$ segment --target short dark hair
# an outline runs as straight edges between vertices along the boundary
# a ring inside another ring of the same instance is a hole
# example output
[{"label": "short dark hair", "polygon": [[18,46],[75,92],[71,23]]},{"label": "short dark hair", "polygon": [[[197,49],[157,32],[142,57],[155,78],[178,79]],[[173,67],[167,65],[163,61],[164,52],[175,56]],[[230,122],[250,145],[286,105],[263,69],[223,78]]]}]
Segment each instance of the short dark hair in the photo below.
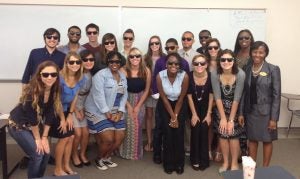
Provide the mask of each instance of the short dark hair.
[{"label": "short dark hair", "polygon": [[190,31],[185,31],[182,35],[183,38],[183,35],[188,33],[191,34],[192,34],[192,38],[194,39],[194,34]]},{"label": "short dark hair", "polygon": [[85,29],[86,33],[87,32],[89,28],[95,28],[98,33],[99,31],[99,26],[95,25],[97,24],[91,23],[87,25]]},{"label": "short dark hair", "polygon": [[183,71],[182,70],[182,57],[176,52],[172,53],[171,53],[166,56],[167,61],[168,61],[170,57],[175,57],[177,60],[179,64],[179,67],[180,71],[179,72]]},{"label": "short dark hair", "polygon": [[252,46],[250,48],[250,54],[252,57],[252,51],[257,50],[260,46],[261,48],[261,46],[265,48],[266,56],[267,57],[269,53],[269,48],[267,44],[265,42],[261,41],[257,41],[255,42],[254,42]]},{"label": "short dark hair", "polygon": [[220,60],[221,56],[225,55],[223,54],[228,54],[232,56],[234,59],[232,69],[232,74],[237,74],[239,70],[238,67],[236,60],[236,59],[235,55],[233,51],[229,49],[225,49],[223,50],[219,53],[219,54],[217,58],[217,70],[218,74],[222,74],[223,72],[223,70],[220,64]]},{"label": "short dark hair", "polygon": [[176,43],[174,44],[178,45],[178,41],[174,38],[170,38],[166,41],[166,45],[168,43]]},{"label": "short dark hair", "polygon": [[44,41],[47,35],[52,35],[56,33],[57,33],[58,37],[58,43],[60,40],[60,33],[57,29],[53,28],[50,28],[46,29],[43,35]]},{"label": "short dark hair", "polygon": [[122,63],[124,60],[124,58],[122,54],[117,51],[110,51],[106,56],[106,65],[108,65],[108,63],[113,57],[117,56],[119,58],[120,62],[121,62],[121,66],[119,67],[123,66],[125,64],[122,64]]},{"label": "short dark hair", "polygon": [[68,32],[70,32],[71,29],[78,29],[80,32],[81,34],[81,30],[78,26],[74,25],[68,28]]},{"label": "short dark hair", "polygon": [[81,51],[80,54],[81,59],[85,58],[90,55],[93,55],[91,56],[95,57],[94,53],[89,50],[85,49]]},{"label": "short dark hair", "polygon": [[133,34],[133,37],[135,37],[134,31],[133,30],[129,28],[130,29],[125,30],[123,34],[124,37],[125,33],[129,33]]},{"label": "short dark hair", "polygon": [[203,33],[208,33],[211,38],[211,32],[208,30],[205,29],[200,31],[198,37],[199,35],[199,40],[200,38],[200,34]]}]

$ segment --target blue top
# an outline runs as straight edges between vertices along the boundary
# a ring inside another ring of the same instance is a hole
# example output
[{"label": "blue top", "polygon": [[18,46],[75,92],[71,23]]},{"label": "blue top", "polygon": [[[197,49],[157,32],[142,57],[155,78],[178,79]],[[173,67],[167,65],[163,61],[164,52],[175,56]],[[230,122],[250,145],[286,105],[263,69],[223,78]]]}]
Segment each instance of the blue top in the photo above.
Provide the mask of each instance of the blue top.
[{"label": "blue top", "polygon": [[169,100],[174,101],[176,101],[180,95],[181,91],[181,88],[184,77],[186,73],[185,71],[179,72],[178,72],[174,81],[172,85],[171,82],[170,82],[167,74],[167,70],[164,70],[160,72],[159,73],[162,83],[163,90]]},{"label": "blue top", "polygon": [[64,111],[67,111],[69,107],[70,109],[71,104],[74,99],[75,96],[79,90],[84,84],[86,80],[84,76],[74,87],[68,87],[63,77],[61,75],[60,78],[60,83],[62,90],[61,99]]},{"label": "blue top", "polygon": [[85,109],[89,112],[95,114],[101,118],[106,119],[105,113],[108,112],[112,112],[116,98],[118,94],[122,94],[122,97],[120,99],[119,107],[118,107],[117,111],[121,111],[121,112],[125,113],[125,107],[128,96],[127,87],[127,82],[126,78],[124,74],[120,72],[118,72],[120,76],[120,80],[119,83],[114,79],[110,69],[109,68],[105,68],[105,69],[99,71],[93,76],[92,81],[92,86],[90,90],[90,92],[86,100],[85,105]]},{"label": "blue top", "polygon": [[84,76],[86,79],[84,83],[81,87],[78,93],[78,97],[76,103],[76,107],[79,111],[80,110],[84,108],[84,104],[87,96],[89,93],[92,83],[92,77],[90,72],[86,72],[88,73],[84,73]]},{"label": "blue top", "polygon": [[58,65],[60,69],[62,69],[64,64],[64,62],[65,54],[57,50],[54,50],[54,51],[51,55],[46,48],[46,47],[42,48],[33,49],[30,53],[27,63],[22,79],[22,83],[27,84],[31,78],[34,74],[37,69],[38,65],[47,60],[48,60],[52,61]]}]

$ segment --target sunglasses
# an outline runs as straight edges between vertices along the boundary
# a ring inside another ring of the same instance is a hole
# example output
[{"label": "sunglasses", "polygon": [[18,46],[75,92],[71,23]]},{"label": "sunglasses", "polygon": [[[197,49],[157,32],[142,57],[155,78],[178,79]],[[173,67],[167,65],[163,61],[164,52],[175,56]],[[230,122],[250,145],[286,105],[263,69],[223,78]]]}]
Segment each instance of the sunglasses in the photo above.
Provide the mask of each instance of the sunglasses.
[{"label": "sunglasses", "polygon": [[160,45],[160,42],[152,42],[151,41],[150,46],[156,45]]},{"label": "sunglasses", "polygon": [[81,36],[81,33],[79,32],[70,32],[68,33],[72,36],[76,35],[77,36]]},{"label": "sunglasses", "polygon": [[69,66],[70,65],[74,65],[76,63],[78,65],[79,65],[83,62],[80,60],[76,60],[78,61],[68,61]]},{"label": "sunglasses", "polygon": [[251,38],[249,37],[243,36],[245,37],[239,37],[238,40],[249,40]]},{"label": "sunglasses", "polygon": [[224,61],[230,62],[234,61],[234,58],[220,58],[220,62],[226,62]]},{"label": "sunglasses", "polygon": [[192,39],[193,38],[188,38],[182,37],[182,41],[191,41]]},{"label": "sunglasses", "polygon": [[93,35],[91,34],[96,35],[98,34],[98,31],[89,31],[88,30],[87,35]]},{"label": "sunglasses", "polygon": [[105,44],[103,45],[110,45],[108,44],[113,45],[115,44],[115,41],[108,41],[103,43]]},{"label": "sunglasses", "polygon": [[171,66],[173,65],[178,66],[179,66],[179,63],[177,62],[168,62],[167,64]]},{"label": "sunglasses", "polygon": [[141,55],[139,54],[137,55],[131,55],[127,56],[130,58],[128,59],[141,58]]},{"label": "sunglasses", "polygon": [[217,46],[208,46],[207,49],[210,50],[215,49],[213,50],[218,50],[220,48]]},{"label": "sunglasses", "polygon": [[192,63],[194,67],[195,66],[204,66],[208,63],[205,61],[201,62],[194,62]]},{"label": "sunglasses", "polygon": [[199,36],[199,39],[208,39],[210,37],[208,36]]},{"label": "sunglasses", "polygon": [[165,49],[166,51],[173,50],[177,47],[173,46],[168,46],[170,47],[165,47]]},{"label": "sunglasses", "polygon": [[107,62],[110,64],[116,64],[118,65],[122,62],[120,60],[111,60]]},{"label": "sunglasses", "polygon": [[49,73],[47,72],[44,72],[40,73],[42,77],[47,78],[50,76],[53,78],[57,77],[58,75],[58,73],[56,72]]},{"label": "sunglasses", "polygon": [[53,38],[54,40],[58,40],[58,36],[50,35],[46,35],[46,38],[50,40]]},{"label": "sunglasses", "polygon": [[94,62],[95,60],[95,58],[82,58],[83,63],[84,62],[89,62],[87,61]]},{"label": "sunglasses", "polygon": [[132,41],[133,39],[133,37],[123,37],[123,40],[127,40]]}]

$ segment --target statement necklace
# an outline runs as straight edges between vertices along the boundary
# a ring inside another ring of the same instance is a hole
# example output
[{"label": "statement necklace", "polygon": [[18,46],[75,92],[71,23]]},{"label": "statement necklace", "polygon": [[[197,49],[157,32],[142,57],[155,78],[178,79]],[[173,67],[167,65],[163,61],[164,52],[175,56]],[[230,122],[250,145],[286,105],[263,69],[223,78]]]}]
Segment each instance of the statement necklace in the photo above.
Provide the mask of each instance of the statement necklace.
[{"label": "statement necklace", "polygon": [[255,77],[257,77],[259,74],[264,64],[264,61],[259,68],[255,71],[254,69],[254,65],[252,65],[252,75]]},{"label": "statement necklace", "polygon": [[225,96],[226,94],[226,96],[229,95],[232,91],[232,85],[222,85],[222,90]]}]

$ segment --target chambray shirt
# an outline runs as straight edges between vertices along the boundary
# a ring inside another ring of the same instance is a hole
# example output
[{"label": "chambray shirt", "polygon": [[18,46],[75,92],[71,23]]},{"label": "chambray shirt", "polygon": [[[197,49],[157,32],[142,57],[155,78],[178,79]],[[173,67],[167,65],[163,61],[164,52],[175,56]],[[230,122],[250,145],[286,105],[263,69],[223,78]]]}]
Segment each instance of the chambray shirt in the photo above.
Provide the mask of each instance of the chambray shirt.
[{"label": "chambray shirt", "polygon": [[167,70],[164,70],[160,72],[159,73],[162,83],[162,87],[164,92],[169,100],[174,101],[176,101],[180,95],[181,91],[182,88],[181,88],[184,77],[186,72],[184,71],[178,72],[174,82],[171,84],[167,75]]},{"label": "chambray shirt", "polygon": [[79,111],[80,110],[84,108],[84,104],[88,95],[89,94],[92,83],[92,77],[90,72],[86,72],[88,73],[84,73],[84,76],[86,79],[85,83],[83,84],[79,90],[77,99],[76,103],[76,107]]},{"label": "chambray shirt", "polygon": [[96,73],[92,78],[92,86],[90,90],[90,92],[85,102],[85,107],[86,111],[96,115],[102,119],[106,119],[105,113],[110,112],[113,108],[117,93],[120,93],[120,88],[118,87],[122,86],[123,88],[121,91],[122,95],[119,108],[117,110],[122,112],[125,113],[125,107],[128,96],[127,87],[127,81],[125,75],[119,71],[120,79],[119,83],[114,79],[110,69],[108,67],[106,68],[101,70]]}]

